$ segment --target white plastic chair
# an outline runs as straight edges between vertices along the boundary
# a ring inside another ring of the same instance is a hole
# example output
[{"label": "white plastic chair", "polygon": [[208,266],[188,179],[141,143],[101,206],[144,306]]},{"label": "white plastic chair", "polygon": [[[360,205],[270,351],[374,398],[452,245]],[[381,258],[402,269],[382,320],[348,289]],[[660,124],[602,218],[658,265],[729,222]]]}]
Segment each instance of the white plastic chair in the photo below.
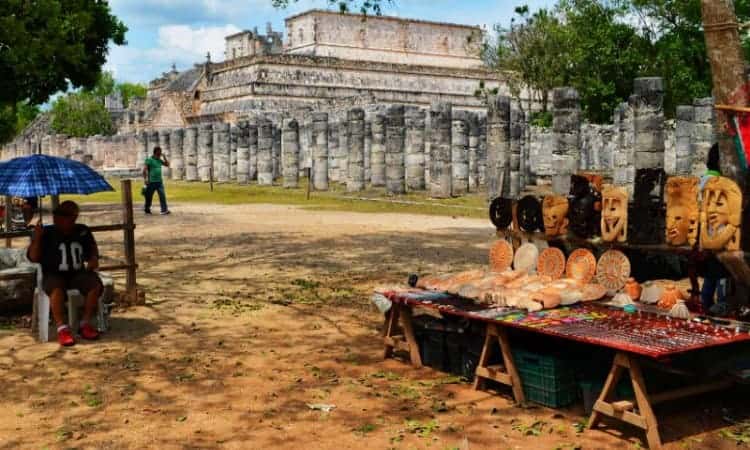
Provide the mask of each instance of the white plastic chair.
[{"label": "white plastic chair", "polygon": [[[36,264],[37,268],[37,287],[35,288],[34,299],[36,307],[40,342],[49,342],[49,336],[50,299],[43,289],[43,277],[40,265]],[[104,287],[102,294],[98,299],[98,303],[96,319],[96,327],[99,332],[106,332],[108,329],[108,320],[113,304],[104,302],[107,292],[107,287],[113,286],[113,280],[108,274],[98,273]],[[67,298],[68,320],[68,326],[75,332],[78,328],[79,322],[77,310],[85,304],[85,299],[78,290],[68,290],[66,293]]]}]

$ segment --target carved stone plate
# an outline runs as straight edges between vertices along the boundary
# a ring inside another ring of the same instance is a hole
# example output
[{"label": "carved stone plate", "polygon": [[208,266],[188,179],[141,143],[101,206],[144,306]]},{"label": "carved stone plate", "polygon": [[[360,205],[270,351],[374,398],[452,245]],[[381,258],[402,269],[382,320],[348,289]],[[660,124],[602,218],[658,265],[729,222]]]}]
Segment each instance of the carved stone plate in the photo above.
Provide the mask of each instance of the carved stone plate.
[{"label": "carved stone plate", "polygon": [[531,243],[525,243],[516,250],[514,258],[514,270],[527,272],[531,272],[535,271],[539,255],[539,251],[535,245]]},{"label": "carved stone plate", "polygon": [[495,242],[490,250],[489,257],[490,269],[495,272],[503,272],[509,269],[513,261],[514,254],[512,245],[507,241],[502,239]]},{"label": "carved stone plate", "polygon": [[608,250],[602,254],[598,262],[596,272],[596,282],[605,287],[611,295],[623,289],[631,273],[631,265],[626,255],[618,250]]},{"label": "carved stone plate", "polygon": [[580,248],[573,251],[568,258],[566,266],[566,274],[568,278],[572,278],[580,281],[584,283],[588,283],[593,279],[596,272],[596,258],[590,250]]},{"label": "carved stone plate", "polygon": [[537,271],[539,275],[544,275],[549,276],[554,279],[560,279],[565,272],[565,268],[566,262],[564,253],[558,248],[554,247],[550,247],[543,250],[542,251],[539,256],[537,266]]}]

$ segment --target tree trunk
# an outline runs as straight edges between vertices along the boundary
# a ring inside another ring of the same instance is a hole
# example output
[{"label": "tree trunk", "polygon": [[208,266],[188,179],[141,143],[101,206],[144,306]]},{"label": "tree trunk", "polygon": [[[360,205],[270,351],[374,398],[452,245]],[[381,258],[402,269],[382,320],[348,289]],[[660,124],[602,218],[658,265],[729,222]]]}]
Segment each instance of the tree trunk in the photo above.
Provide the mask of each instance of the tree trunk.
[{"label": "tree trunk", "polygon": [[[739,91],[746,82],[745,73],[745,65],[735,13],[733,0],[701,0],[702,13],[708,57],[711,65],[713,84],[713,95],[716,104],[742,103],[736,106],[746,106],[747,100],[744,96],[732,96]],[[720,119],[719,126],[721,161],[723,174],[734,179],[742,186],[744,192],[746,187],[745,177],[739,165],[732,140],[727,137],[722,128],[725,124]]]}]

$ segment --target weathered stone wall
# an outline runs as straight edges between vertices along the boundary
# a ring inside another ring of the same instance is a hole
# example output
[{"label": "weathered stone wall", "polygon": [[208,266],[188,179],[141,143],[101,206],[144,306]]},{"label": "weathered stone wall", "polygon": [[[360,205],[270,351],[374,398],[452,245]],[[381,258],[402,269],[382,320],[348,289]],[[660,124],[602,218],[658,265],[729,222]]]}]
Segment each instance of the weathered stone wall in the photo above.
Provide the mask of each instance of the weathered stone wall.
[{"label": "weathered stone wall", "polygon": [[287,37],[286,49],[287,53],[323,56],[364,61],[382,61],[394,63],[464,68],[482,66],[479,56],[482,39],[482,30],[478,27],[465,26],[381,16],[368,16],[365,20],[361,14],[342,14],[338,12],[314,10],[286,19]]}]

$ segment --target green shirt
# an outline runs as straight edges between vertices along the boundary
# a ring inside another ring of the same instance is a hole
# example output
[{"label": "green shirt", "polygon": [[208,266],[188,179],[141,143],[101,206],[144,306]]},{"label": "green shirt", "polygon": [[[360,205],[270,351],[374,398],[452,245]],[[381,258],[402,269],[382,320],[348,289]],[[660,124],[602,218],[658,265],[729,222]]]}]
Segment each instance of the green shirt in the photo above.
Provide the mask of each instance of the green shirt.
[{"label": "green shirt", "polygon": [[148,182],[162,182],[162,168],[163,162],[159,159],[150,157],[146,159],[145,164],[148,170]]}]

